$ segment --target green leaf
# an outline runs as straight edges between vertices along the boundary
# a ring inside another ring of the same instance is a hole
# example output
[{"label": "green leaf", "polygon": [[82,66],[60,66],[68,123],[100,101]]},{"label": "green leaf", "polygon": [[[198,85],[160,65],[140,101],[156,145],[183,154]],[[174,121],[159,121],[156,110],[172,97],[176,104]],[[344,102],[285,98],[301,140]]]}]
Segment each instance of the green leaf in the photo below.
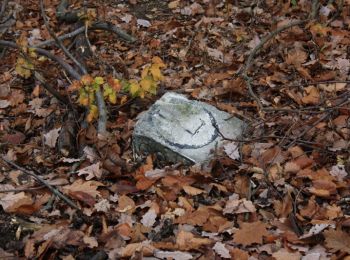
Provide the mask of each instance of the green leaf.
[{"label": "green leaf", "polygon": [[98,85],[102,85],[104,83],[104,79],[101,77],[95,77],[94,82]]}]

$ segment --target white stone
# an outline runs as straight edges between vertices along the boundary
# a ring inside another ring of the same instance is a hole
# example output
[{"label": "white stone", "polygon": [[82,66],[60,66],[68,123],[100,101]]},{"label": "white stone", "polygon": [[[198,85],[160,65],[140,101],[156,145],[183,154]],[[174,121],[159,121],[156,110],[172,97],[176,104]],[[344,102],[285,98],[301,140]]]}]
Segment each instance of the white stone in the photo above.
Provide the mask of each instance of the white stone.
[{"label": "white stone", "polygon": [[244,125],[240,119],[233,117],[231,115],[203,102],[188,100],[185,96],[175,93],[169,92],[164,95],[147,111],[139,116],[138,121],[135,126],[133,137],[133,148],[137,155],[141,155],[156,154],[159,159],[163,161],[176,163],[181,162],[186,164],[203,163],[210,160],[213,156],[213,151],[219,148],[223,145],[224,141],[221,134],[227,138],[234,139],[241,135]]}]

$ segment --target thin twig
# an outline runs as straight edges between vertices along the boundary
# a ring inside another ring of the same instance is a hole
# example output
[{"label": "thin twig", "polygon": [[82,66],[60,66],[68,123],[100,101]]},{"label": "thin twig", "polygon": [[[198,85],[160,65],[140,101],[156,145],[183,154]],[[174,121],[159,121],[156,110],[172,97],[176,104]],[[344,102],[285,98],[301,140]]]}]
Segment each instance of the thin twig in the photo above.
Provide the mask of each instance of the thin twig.
[{"label": "thin twig", "polygon": [[95,97],[96,95],[96,101],[98,108],[99,113],[98,124],[98,133],[103,135],[104,134],[106,133],[106,126],[108,118],[107,113],[106,104],[105,106],[104,98],[100,89],[99,88],[96,92]]},{"label": "thin twig", "polygon": [[70,206],[78,210],[80,210],[78,206],[72,201],[67,197],[44,180],[39,176],[32,172],[28,171],[10,160],[5,157],[6,156],[0,155],[0,158],[8,164],[15,168],[32,177],[37,181],[42,184],[46,186],[50,191],[65,202]]},{"label": "thin twig", "polygon": [[71,59],[77,66],[83,74],[87,74],[87,72],[84,66],[79,62],[77,60],[67,49],[63,44],[58,38],[55,33],[51,28],[49,24],[49,22],[45,13],[44,7],[43,0],[40,0],[40,4],[41,14],[43,18],[44,22],[45,25],[51,37],[55,40],[56,44],[60,47],[67,57]]},{"label": "thin twig", "polygon": [[42,85],[46,90],[52,94],[55,98],[61,102],[66,105],[71,106],[71,103],[64,97],[55,89],[48,83],[40,72],[36,71],[34,71],[34,76]]},{"label": "thin twig", "polygon": [[[96,102],[98,107],[99,114],[98,121],[98,133],[104,135],[106,132],[106,127],[108,119],[107,110],[103,95],[100,89],[97,89],[95,94],[96,98]],[[99,62],[99,58],[96,56],[94,52],[88,36],[88,24],[86,20],[84,25],[85,29],[85,39],[87,43],[89,49],[95,59]],[[84,1],[84,9],[85,15],[87,18],[87,12],[86,1]]]},{"label": "thin twig", "polygon": [[34,191],[45,188],[45,187],[43,184],[42,186],[34,187],[22,188],[14,189],[0,190],[0,193],[17,192],[33,191]]},{"label": "thin twig", "polygon": [[328,113],[324,115],[317,120],[311,125],[309,126],[297,136],[294,138],[292,142],[288,144],[288,148],[292,147],[297,141],[297,140],[301,138],[308,132],[312,129],[319,123],[326,119],[329,115],[329,113]]},{"label": "thin twig", "polygon": [[302,83],[286,86],[283,87],[286,88],[302,87],[314,85],[318,85],[325,84],[325,85],[330,84],[343,83],[350,84],[350,81],[348,80],[333,80],[329,81],[322,81],[310,82]]},{"label": "thin twig", "polygon": [[[115,25],[104,22],[95,22],[90,26],[89,31],[94,30],[100,30],[109,31],[114,33],[120,37],[121,39],[131,43],[136,41],[136,38],[135,38],[116,26]],[[62,41],[69,38],[72,38],[82,33],[84,33],[85,30],[85,26],[83,26],[71,32],[57,37],[60,41]],[[39,43],[32,46],[37,47],[42,47],[51,45],[51,44],[55,43],[55,39],[51,39]]]},{"label": "thin twig", "polygon": [[4,0],[2,4],[1,3],[0,18],[4,15],[7,5],[8,1],[9,0]]}]

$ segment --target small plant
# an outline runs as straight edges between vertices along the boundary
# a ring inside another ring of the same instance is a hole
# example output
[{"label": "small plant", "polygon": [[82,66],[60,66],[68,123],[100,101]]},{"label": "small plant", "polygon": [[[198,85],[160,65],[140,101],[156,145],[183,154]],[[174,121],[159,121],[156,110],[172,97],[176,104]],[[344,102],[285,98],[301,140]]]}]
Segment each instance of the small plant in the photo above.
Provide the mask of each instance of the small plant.
[{"label": "small plant", "polygon": [[87,107],[89,111],[86,121],[91,122],[97,119],[99,114],[98,107],[96,101],[96,93],[99,89],[103,94],[104,99],[112,104],[116,104],[118,93],[122,90],[129,92],[131,96],[144,98],[146,94],[156,94],[157,87],[159,83],[164,77],[161,72],[161,68],[165,68],[165,65],[159,57],[153,57],[152,62],[150,65],[145,66],[141,74],[141,79],[139,80],[134,79],[128,80],[109,77],[105,79],[98,76],[94,78],[88,74],[83,76],[79,81],[75,80],[68,89],[71,91],[78,91],[79,94],[77,102],[81,105]]},{"label": "small plant", "polygon": [[27,40],[24,35],[21,35],[17,41],[17,45],[18,45],[22,54],[23,55],[19,55],[17,59],[16,64],[15,70],[18,75],[26,79],[30,78],[34,69],[34,65],[30,59],[37,59],[37,55],[34,48],[30,48],[29,49]]}]

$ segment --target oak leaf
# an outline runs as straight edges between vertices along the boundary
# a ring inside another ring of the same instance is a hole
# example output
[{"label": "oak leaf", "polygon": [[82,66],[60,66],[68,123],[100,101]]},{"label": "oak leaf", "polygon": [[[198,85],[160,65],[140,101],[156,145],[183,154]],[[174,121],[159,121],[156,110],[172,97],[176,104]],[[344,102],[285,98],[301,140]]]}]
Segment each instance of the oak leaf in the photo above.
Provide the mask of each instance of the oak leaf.
[{"label": "oak leaf", "polygon": [[118,198],[118,206],[116,210],[119,212],[134,212],[135,208],[135,203],[132,199],[125,195],[123,195]]},{"label": "oak leaf", "polygon": [[100,195],[100,192],[96,189],[100,186],[105,186],[101,183],[96,181],[84,181],[80,179],[79,179],[72,184],[63,187],[63,191],[73,197],[91,206],[95,205],[95,201],[96,197]]},{"label": "oak leaf", "polygon": [[182,260],[188,260],[193,259],[193,256],[190,254],[185,252],[177,251],[164,251],[156,250],[154,256],[160,259],[165,259]]},{"label": "oak leaf", "polygon": [[180,250],[186,250],[197,249],[202,246],[211,244],[212,242],[212,240],[207,238],[199,238],[195,237],[192,233],[182,230],[177,234],[176,243]]},{"label": "oak leaf", "polygon": [[349,254],[350,254],[350,235],[347,233],[341,230],[328,230],[324,232],[326,247],[330,249],[334,252],[339,251]]},{"label": "oak leaf", "polygon": [[54,148],[56,144],[57,139],[59,135],[59,133],[61,129],[62,128],[55,128],[57,129],[53,129],[48,132],[49,133],[44,134],[45,144],[52,148]]},{"label": "oak leaf", "polygon": [[96,177],[97,179],[101,178],[102,174],[101,163],[99,162],[96,163],[86,167],[79,170],[78,171],[78,176],[85,175],[86,175],[85,179],[88,180],[90,180]]},{"label": "oak leaf", "polygon": [[300,253],[298,252],[290,252],[283,248],[278,251],[272,254],[273,257],[277,260],[291,260],[300,259],[301,257]]},{"label": "oak leaf", "polygon": [[217,255],[218,253],[218,255],[223,258],[227,258],[231,259],[231,256],[229,251],[225,246],[224,244],[220,242],[216,242],[216,243],[213,248],[213,249]]},{"label": "oak leaf", "polygon": [[306,95],[300,100],[304,103],[302,104],[311,105],[315,105],[319,104],[320,100],[320,94],[318,89],[314,86],[309,86],[305,88]]},{"label": "oak leaf", "polygon": [[268,235],[267,226],[266,224],[260,221],[256,221],[258,222],[246,223],[242,223],[240,228],[234,235],[234,239],[232,240],[236,243],[241,244],[245,246],[248,246],[255,243],[260,244],[262,244],[263,240],[263,237]]},{"label": "oak leaf", "polygon": [[23,192],[19,192],[21,193],[14,194],[10,193],[5,195],[5,196],[0,199],[0,204],[5,212],[10,212],[8,213],[15,212],[22,206],[32,205],[33,203],[33,201],[31,197],[27,195]]},{"label": "oak leaf", "polygon": [[205,192],[204,190],[193,187],[189,185],[185,185],[182,187],[185,192],[189,195],[195,196]]}]

